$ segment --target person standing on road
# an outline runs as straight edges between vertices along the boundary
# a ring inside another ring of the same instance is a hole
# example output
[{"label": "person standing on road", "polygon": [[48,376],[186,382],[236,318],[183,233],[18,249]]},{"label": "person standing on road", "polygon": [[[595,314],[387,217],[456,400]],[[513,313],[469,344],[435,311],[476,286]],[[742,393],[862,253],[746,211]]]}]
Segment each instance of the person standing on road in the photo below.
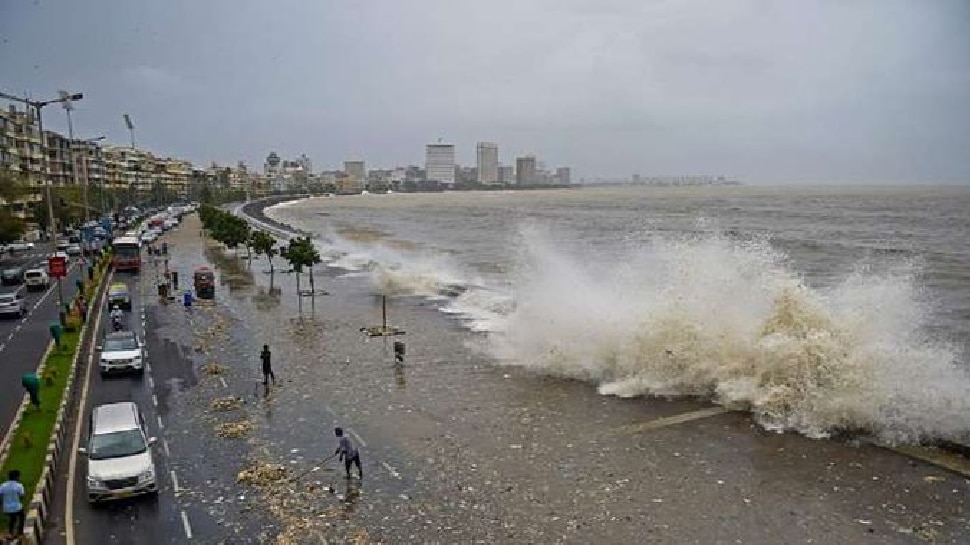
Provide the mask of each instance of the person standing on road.
[{"label": "person standing on road", "polygon": [[271,354],[268,345],[264,345],[260,355],[262,363],[262,371],[264,379],[263,382],[264,386],[269,384],[268,383],[271,378],[274,386],[275,386],[275,375],[272,369],[271,360]]},{"label": "person standing on road", "polygon": [[20,470],[11,470],[9,473],[9,479],[0,485],[0,500],[2,504],[3,513],[8,517],[8,533],[10,538],[16,538],[22,535],[24,526],[25,518],[23,505],[22,501],[25,494],[25,490],[22,483],[19,481],[20,475]]},{"label": "person standing on road", "polygon": [[362,468],[358,450],[353,444],[348,437],[344,435],[342,428],[336,426],[335,434],[339,441],[335,454],[339,455],[338,460],[344,461],[347,480],[351,478],[351,466],[356,464],[359,479],[362,480]]}]

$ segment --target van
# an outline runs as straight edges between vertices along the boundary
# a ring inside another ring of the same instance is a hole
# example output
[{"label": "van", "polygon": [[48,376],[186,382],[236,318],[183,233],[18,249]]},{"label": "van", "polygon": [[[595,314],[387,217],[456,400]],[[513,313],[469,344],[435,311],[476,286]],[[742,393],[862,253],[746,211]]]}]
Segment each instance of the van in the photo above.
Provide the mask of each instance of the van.
[{"label": "van", "polygon": [[30,269],[24,272],[24,282],[28,290],[41,289],[47,289],[50,285],[50,279],[48,273],[42,269]]},{"label": "van", "polygon": [[87,472],[86,487],[88,500],[93,503],[106,500],[126,498],[146,494],[157,494],[158,488],[152,448],[156,441],[156,437],[148,437],[143,416],[136,404],[132,402],[116,402],[97,406],[92,411],[89,423],[89,433],[86,447],[79,448],[79,452],[87,457]]}]

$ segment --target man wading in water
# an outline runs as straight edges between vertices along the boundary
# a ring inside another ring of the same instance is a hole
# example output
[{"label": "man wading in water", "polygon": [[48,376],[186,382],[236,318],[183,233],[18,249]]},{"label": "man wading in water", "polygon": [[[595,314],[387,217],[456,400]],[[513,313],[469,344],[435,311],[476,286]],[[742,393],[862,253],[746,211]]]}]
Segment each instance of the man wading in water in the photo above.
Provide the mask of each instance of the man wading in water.
[{"label": "man wading in water", "polygon": [[267,345],[264,345],[261,353],[259,354],[262,361],[262,372],[264,376],[263,385],[268,387],[268,383],[271,378],[274,386],[275,386],[275,375],[273,372],[271,364],[271,353]]},{"label": "man wading in water", "polygon": [[348,437],[344,436],[342,428],[338,427],[335,430],[335,434],[339,441],[339,445],[334,454],[339,454],[338,460],[343,460],[345,465],[346,476],[347,480],[351,478],[351,465],[356,465],[358,472],[359,479],[362,480],[362,469],[358,451],[354,446]]}]

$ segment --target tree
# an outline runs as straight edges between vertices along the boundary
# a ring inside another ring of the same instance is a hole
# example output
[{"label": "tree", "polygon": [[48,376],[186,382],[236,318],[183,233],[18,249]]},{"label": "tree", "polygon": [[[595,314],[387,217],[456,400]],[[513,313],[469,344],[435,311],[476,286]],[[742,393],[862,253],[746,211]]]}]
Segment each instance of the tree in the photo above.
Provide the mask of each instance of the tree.
[{"label": "tree", "polygon": [[265,255],[269,261],[271,278],[274,273],[274,269],[272,259],[277,252],[275,248],[276,241],[274,237],[264,231],[258,230],[251,232],[249,244],[252,249],[258,255]]},{"label": "tree", "polygon": [[11,214],[8,210],[0,209],[0,244],[5,244],[22,238],[24,234],[25,224],[23,220]]},{"label": "tree", "polygon": [[300,275],[305,267],[309,268],[311,280],[311,289],[313,286],[312,267],[322,261],[318,252],[309,237],[298,237],[291,240],[288,246],[280,250],[280,255],[289,262],[297,276],[297,292],[300,293]]}]

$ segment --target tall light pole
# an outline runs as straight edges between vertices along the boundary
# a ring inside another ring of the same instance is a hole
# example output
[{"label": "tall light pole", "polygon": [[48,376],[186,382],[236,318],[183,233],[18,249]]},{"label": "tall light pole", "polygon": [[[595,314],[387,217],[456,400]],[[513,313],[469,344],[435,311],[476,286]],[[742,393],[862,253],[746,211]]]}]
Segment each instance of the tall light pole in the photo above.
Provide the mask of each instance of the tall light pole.
[{"label": "tall light pole", "polygon": [[[62,105],[66,112],[68,122],[69,138],[69,157],[71,162],[73,183],[75,186],[79,185],[78,170],[79,170],[75,155],[75,145],[71,112],[74,109],[71,101],[71,96],[67,91],[60,90],[59,93]],[[85,180],[83,191],[84,224],[89,221],[88,198],[88,192],[87,181]]]},{"label": "tall light pole", "polygon": [[[43,130],[42,115],[42,108],[50,104],[81,100],[84,97],[82,93],[69,94],[65,93],[58,99],[43,101],[36,101],[0,92],[0,98],[4,98],[10,100],[20,102],[35,109],[37,114],[40,136],[42,160],[42,175],[46,188],[46,194],[49,226],[48,227],[49,234],[52,239],[55,231],[55,221],[53,209],[51,184],[49,177],[48,158],[46,150],[46,142]],[[64,304],[62,291],[59,288],[58,292],[60,308],[63,308]],[[60,287],[60,278],[58,278],[58,286]]]}]

